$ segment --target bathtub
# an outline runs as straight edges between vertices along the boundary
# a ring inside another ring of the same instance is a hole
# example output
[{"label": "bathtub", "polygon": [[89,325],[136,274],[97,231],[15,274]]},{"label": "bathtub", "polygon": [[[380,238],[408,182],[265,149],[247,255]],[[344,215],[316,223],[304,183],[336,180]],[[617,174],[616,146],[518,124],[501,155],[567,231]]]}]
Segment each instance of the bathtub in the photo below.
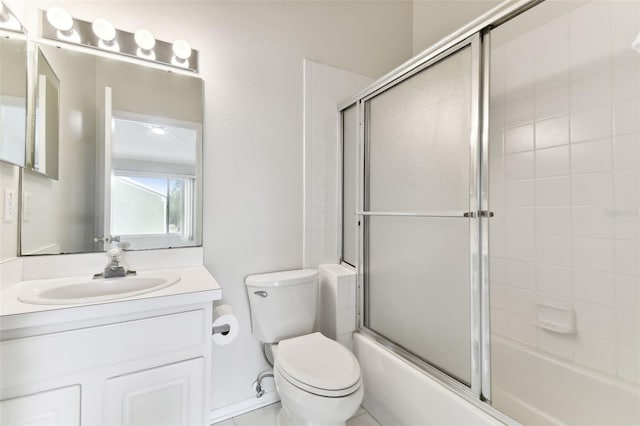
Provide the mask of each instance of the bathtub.
[{"label": "bathtub", "polygon": [[477,426],[502,425],[503,423],[467,401],[431,378],[368,337],[356,332],[353,336],[353,350],[360,363],[365,393],[362,405],[374,418],[384,426],[397,426],[404,425],[419,426],[470,425]]},{"label": "bathtub", "polygon": [[552,425],[556,424],[577,425],[640,425],[640,386],[546,355],[500,336],[493,335],[491,344],[492,350],[492,404],[497,409],[526,425]]}]

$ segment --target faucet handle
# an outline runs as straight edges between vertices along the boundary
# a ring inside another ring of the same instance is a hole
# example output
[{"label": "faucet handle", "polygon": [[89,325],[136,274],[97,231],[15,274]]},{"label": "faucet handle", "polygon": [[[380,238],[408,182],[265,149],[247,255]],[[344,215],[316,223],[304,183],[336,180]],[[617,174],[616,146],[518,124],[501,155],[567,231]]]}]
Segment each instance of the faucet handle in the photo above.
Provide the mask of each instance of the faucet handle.
[{"label": "faucet handle", "polygon": [[115,242],[120,243],[121,238],[120,236],[106,235],[108,236],[103,235],[101,236],[95,236],[92,240],[96,243],[102,243],[100,242],[109,243]]}]

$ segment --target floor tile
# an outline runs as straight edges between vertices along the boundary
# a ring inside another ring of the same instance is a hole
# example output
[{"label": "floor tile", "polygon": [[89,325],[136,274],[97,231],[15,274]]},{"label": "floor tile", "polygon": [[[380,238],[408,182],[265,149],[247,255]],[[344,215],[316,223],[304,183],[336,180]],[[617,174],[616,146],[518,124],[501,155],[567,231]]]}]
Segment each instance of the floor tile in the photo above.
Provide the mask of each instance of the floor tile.
[{"label": "floor tile", "polygon": [[347,426],[381,426],[375,419],[366,412],[358,416],[352,418],[347,421]]},{"label": "floor tile", "polygon": [[235,426],[233,419],[227,419],[220,422],[215,423],[211,426]]},{"label": "floor tile", "polygon": [[276,424],[276,417],[281,405],[280,403],[276,403],[233,418],[235,426],[271,426]]}]

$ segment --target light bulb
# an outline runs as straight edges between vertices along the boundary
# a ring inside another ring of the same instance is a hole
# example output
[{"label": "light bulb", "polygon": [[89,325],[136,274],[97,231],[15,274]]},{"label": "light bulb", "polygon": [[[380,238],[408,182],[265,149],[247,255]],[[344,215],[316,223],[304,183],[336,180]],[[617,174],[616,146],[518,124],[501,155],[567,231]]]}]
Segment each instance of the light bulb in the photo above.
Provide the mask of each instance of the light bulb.
[{"label": "light bulb", "polygon": [[92,24],[92,29],[95,35],[101,40],[107,42],[111,42],[115,39],[116,35],[116,30],[113,24],[105,19],[99,18],[94,20]]},{"label": "light bulb", "polygon": [[73,19],[69,13],[65,10],[59,7],[52,7],[47,10],[46,14],[47,20],[53,27],[60,31],[65,32],[70,31],[73,27]]},{"label": "light bulb", "polygon": [[155,39],[152,33],[145,29],[140,29],[135,32],[134,38],[137,44],[142,50],[149,51],[154,48],[155,44]]},{"label": "light bulb", "polygon": [[172,44],[172,49],[175,56],[179,59],[185,61],[191,56],[192,50],[190,45],[187,41],[183,40],[177,40]]}]

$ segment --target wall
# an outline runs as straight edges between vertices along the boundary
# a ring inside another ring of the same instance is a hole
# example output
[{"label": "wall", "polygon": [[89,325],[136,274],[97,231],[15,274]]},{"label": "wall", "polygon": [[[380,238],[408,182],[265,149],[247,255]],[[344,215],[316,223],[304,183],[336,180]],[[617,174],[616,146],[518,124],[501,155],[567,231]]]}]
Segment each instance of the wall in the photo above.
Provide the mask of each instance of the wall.
[{"label": "wall", "polygon": [[447,36],[502,2],[502,0],[458,0],[450,1],[414,0],[413,5],[413,53],[415,56],[441,39]]},{"label": "wall", "polygon": [[[640,4],[636,2],[599,2],[593,1],[549,20],[538,21],[538,26],[524,32],[518,20],[510,24],[521,31],[495,44],[492,53],[491,133],[490,140],[491,205],[496,214],[491,230],[492,332],[552,356],[634,384],[640,383],[640,305],[640,251],[638,231],[640,227],[640,55],[629,47],[640,29]],[[541,312],[541,306],[550,306],[567,315],[575,315],[576,333],[559,334],[535,326],[534,320]],[[501,39],[500,28],[495,33],[495,42]]]},{"label": "wall", "polygon": [[[17,166],[0,161],[0,197],[1,203],[0,210],[0,261],[17,257],[18,225],[17,204],[14,218],[10,221],[6,220],[4,209],[4,193],[5,189],[13,190],[17,200],[19,185],[19,167]],[[3,278],[0,275],[0,280]]]},{"label": "wall", "polygon": [[339,143],[339,117],[336,105],[372,82],[372,79],[355,73],[308,60],[304,60],[304,229],[303,262],[305,267],[317,267],[322,264],[339,262],[339,236],[341,195],[340,178],[341,147]]},{"label": "wall", "polygon": [[[259,350],[258,341],[251,335],[248,305],[243,280],[248,274],[302,267],[303,145],[303,59],[308,58],[372,77],[380,76],[411,56],[412,30],[412,3],[403,1],[383,2],[203,2],[143,1],[39,2],[34,0],[28,3],[30,8],[52,4],[62,5],[75,17],[88,20],[103,17],[112,21],[119,28],[132,31],[144,26],[162,40],[186,39],[201,53],[201,74],[205,80],[204,179],[204,233],[205,265],[224,288],[224,302],[233,305],[243,331],[232,345],[214,348],[212,406],[217,408],[254,397],[251,385],[257,374],[266,367]],[[37,17],[31,11],[27,20],[33,28],[37,28]]]}]

